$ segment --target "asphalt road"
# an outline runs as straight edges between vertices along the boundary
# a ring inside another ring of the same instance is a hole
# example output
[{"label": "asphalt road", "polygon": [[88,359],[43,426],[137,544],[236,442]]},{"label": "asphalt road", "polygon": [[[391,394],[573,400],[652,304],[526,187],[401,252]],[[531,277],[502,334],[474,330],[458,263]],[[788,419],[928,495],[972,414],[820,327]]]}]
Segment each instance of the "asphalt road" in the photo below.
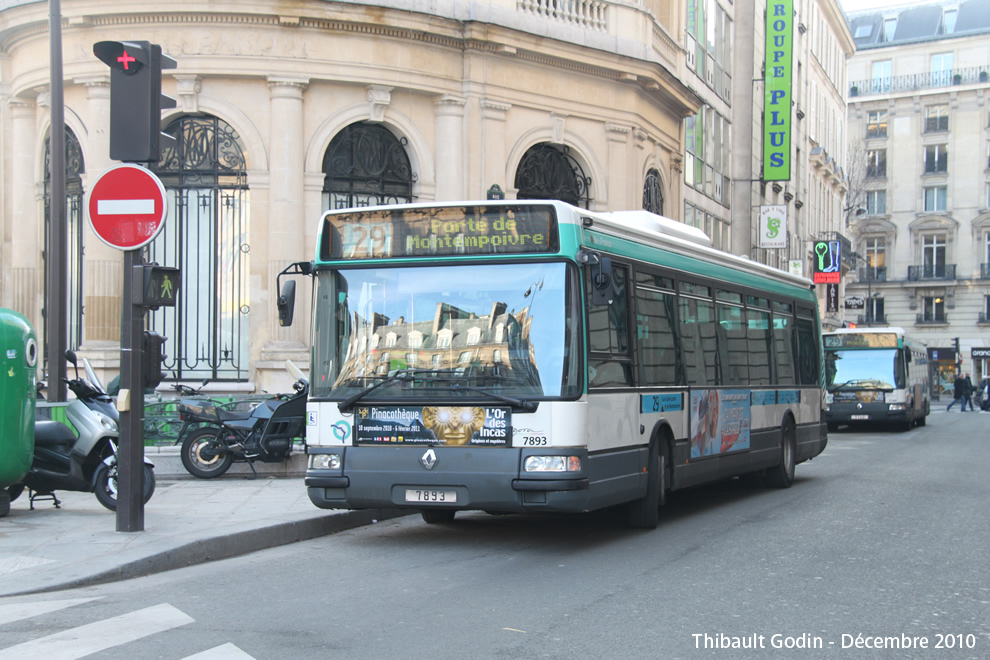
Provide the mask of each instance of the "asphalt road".
[{"label": "asphalt road", "polygon": [[74,658],[94,647],[99,658],[595,658],[989,658],[990,649],[990,414],[937,412],[926,426],[907,433],[860,429],[832,434],[824,455],[798,467],[794,487],[780,492],[736,480],[673,494],[657,531],[629,531],[611,514],[551,518],[460,514],[452,525],[427,526],[416,515],[235,559],[111,585],[0,601],[0,621],[19,611],[25,618],[0,625],[0,657]]}]

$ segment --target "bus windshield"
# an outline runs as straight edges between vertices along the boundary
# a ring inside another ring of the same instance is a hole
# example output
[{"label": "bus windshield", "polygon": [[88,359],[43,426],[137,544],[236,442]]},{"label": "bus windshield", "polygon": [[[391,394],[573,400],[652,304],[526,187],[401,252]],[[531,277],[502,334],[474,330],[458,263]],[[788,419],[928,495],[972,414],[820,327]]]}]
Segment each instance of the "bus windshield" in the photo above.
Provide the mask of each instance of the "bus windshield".
[{"label": "bus windshield", "polygon": [[869,349],[865,350],[825,350],[826,370],[826,386],[828,391],[847,390],[889,390],[905,388],[905,380],[897,349]]},{"label": "bus windshield", "polygon": [[325,270],[317,275],[311,396],[345,399],[377,385],[368,398],[407,402],[448,398],[479,399],[488,393],[495,397],[553,398],[578,396],[580,383],[576,277],[563,262],[453,265]]}]

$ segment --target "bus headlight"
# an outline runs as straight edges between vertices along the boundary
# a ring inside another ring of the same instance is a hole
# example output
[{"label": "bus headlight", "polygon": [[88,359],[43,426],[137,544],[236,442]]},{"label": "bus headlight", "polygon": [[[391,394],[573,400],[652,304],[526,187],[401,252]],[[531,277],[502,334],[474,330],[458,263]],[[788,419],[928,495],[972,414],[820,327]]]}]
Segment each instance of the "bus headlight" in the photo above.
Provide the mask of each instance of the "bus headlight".
[{"label": "bus headlight", "polygon": [[339,454],[316,454],[310,456],[309,467],[312,469],[322,469],[339,470],[341,466],[341,459]]},{"label": "bus headlight", "polygon": [[524,470],[527,472],[566,472],[581,471],[581,466],[580,457],[576,456],[528,456],[524,462]]},{"label": "bus headlight", "polygon": [[906,404],[902,403],[894,403],[888,405],[888,410],[892,412],[897,411],[906,411]]}]

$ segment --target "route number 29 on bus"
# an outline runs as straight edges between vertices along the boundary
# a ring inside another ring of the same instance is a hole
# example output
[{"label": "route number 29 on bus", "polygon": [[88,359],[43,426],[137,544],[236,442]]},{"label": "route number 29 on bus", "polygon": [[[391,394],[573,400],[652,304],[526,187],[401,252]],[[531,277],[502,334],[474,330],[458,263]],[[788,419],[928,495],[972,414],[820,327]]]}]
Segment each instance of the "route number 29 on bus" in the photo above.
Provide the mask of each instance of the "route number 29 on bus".
[{"label": "route number 29 on bus", "polygon": [[392,255],[392,223],[368,223],[366,224],[345,224],[340,227],[342,253],[348,258],[364,258],[387,257]]}]

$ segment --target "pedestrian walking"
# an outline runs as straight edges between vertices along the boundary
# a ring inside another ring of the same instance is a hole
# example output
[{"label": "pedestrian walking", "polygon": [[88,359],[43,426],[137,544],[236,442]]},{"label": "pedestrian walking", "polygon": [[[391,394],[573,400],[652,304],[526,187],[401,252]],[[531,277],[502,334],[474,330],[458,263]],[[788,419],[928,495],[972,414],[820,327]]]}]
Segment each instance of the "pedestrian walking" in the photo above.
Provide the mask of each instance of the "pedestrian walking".
[{"label": "pedestrian walking", "polygon": [[[954,404],[963,400],[963,391],[965,382],[961,374],[957,374],[953,384],[953,401],[949,403],[946,410],[949,411]],[[962,403],[960,407],[964,409],[964,403]]]},{"label": "pedestrian walking", "polygon": [[975,411],[972,400],[972,395],[974,391],[974,387],[970,376],[967,372],[964,376],[963,391],[963,400],[962,411],[966,410],[966,404],[968,403],[970,411]]}]

